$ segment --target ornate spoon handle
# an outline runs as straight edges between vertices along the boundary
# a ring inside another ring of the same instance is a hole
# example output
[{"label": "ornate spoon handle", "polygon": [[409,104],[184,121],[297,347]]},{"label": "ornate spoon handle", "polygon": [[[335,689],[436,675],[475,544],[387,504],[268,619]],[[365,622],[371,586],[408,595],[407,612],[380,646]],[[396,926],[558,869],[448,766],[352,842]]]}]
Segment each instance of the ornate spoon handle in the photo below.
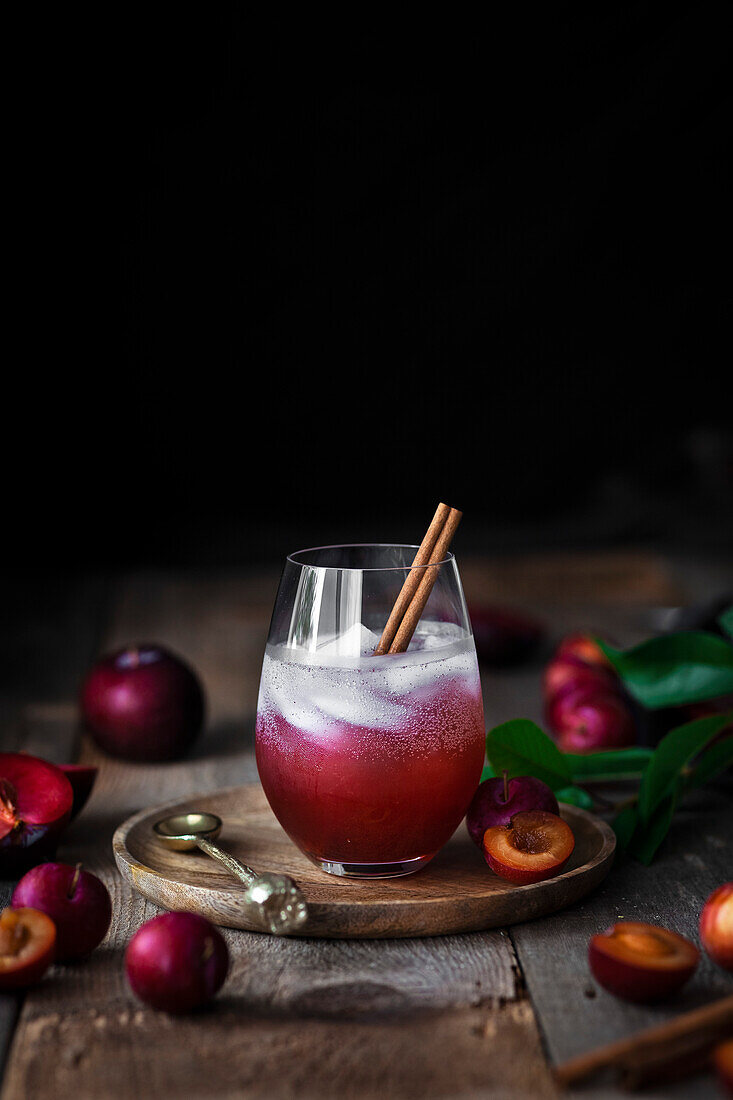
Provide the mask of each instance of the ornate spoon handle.
[{"label": "ornate spoon handle", "polygon": [[222,863],[231,874],[247,886],[244,896],[245,905],[268,931],[277,935],[296,931],[306,922],[308,914],[305,899],[293,879],[285,875],[274,873],[258,874],[225,851],[203,837],[196,837],[196,844],[206,854]]},{"label": "ornate spoon handle", "polygon": [[258,876],[252,869],[248,867],[219,847],[203,837],[196,837],[196,843],[199,848],[211,857],[221,862],[231,874],[248,886],[252,884]]}]

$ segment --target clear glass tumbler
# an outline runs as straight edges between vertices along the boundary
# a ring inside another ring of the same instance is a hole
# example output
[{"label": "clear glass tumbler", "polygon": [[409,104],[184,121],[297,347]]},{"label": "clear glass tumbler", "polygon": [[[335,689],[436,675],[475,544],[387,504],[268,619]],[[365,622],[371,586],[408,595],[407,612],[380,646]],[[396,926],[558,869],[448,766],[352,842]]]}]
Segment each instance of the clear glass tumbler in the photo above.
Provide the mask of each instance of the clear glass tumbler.
[{"label": "clear glass tumbler", "polygon": [[463,817],[481,777],[484,755],[484,717],[476,652],[456,562],[450,553],[440,564],[423,567],[437,571],[436,581],[407,651],[374,657],[374,650],[415,555],[416,546],[367,544],[313,548],[288,556],[276,600],[262,669],[256,731],[257,765],[263,788],[277,819],[296,845],[325,872],[360,877],[390,877],[410,873],[425,865],[448,840]]}]

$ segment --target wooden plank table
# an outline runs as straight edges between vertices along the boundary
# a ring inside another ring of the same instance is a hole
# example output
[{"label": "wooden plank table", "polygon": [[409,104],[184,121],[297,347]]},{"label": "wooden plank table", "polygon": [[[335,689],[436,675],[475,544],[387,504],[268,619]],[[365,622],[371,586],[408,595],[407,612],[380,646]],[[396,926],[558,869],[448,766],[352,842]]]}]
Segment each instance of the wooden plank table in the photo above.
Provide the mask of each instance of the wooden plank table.
[{"label": "wooden plank table", "polygon": [[[706,960],[680,1000],[650,1010],[623,1005],[594,986],[584,961],[588,936],[620,916],[660,921],[696,939],[696,918],[705,895],[733,868],[733,813],[730,792],[722,782],[682,812],[657,862],[649,869],[622,861],[598,891],[568,911],[505,931],[401,941],[280,940],[253,933],[225,931],[233,963],[222,993],[204,1011],[176,1020],[145,1008],[129,991],[123,972],[124,949],[136,928],[157,911],[123,882],[112,861],[111,836],[119,822],[148,805],[254,779],[253,733],[260,665],[278,575],[269,572],[152,574],[113,579],[15,584],[5,592],[9,629],[2,658],[13,674],[0,699],[3,749],[24,749],[59,761],[76,759],[99,764],[99,778],[88,807],[69,830],[58,858],[83,864],[106,881],[113,898],[113,925],[103,945],[83,964],[55,968],[24,1000],[0,997],[0,1046],[8,1052],[1,1100],[116,1098],[353,1097],[555,1097],[549,1065],[731,989],[730,981]],[[75,692],[94,654],[125,643],[158,640],[185,655],[202,674],[210,704],[206,733],[189,759],[170,765],[130,765],[105,757],[79,732]],[[545,616],[555,633],[590,626],[614,632],[625,644],[649,633],[648,609],[698,594],[686,571],[644,555],[503,562],[466,561],[462,569],[467,596],[518,603]],[[539,665],[514,672],[483,674],[487,725],[523,714],[540,720]],[[713,1097],[718,1095],[712,1077],[704,1076],[647,1095]],[[614,1085],[602,1082],[575,1095],[621,1096]],[[13,884],[0,886],[5,902]]]}]

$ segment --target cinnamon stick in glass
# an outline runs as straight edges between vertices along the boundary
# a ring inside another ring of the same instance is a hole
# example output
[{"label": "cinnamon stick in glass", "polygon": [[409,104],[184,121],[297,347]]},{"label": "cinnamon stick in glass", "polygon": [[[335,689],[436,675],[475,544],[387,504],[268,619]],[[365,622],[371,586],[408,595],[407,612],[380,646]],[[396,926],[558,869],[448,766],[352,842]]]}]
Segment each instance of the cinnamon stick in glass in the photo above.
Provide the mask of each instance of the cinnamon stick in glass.
[{"label": "cinnamon stick in glass", "polygon": [[375,651],[375,655],[403,652],[408,646],[436,579],[439,565],[443,560],[462,516],[460,511],[440,503],[413,561],[412,567],[406,578]]},{"label": "cinnamon stick in glass", "polygon": [[443,503],[439,503],[434,516],[416,554],[411,567],[393,607],[375,651],[375,655],[382,655],[388,652],[405,612],[419,585],[423,574],[422,567],[429,562],[439,535],[450,512],[450,507]]}]

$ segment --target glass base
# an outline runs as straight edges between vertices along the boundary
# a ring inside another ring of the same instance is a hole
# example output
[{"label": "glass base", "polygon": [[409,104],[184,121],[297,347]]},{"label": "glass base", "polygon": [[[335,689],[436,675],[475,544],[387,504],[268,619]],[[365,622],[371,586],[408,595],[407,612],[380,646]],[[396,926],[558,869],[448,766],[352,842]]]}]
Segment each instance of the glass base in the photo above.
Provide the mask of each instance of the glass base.
[{"label": "glass base", "polygon": [[368,879],[391,878],[411,874],[421,869],[432,859],[433,855],[423,856],[404,861],[384,863],[345,863],[320,859],[310,853],[306,853],[311,861],[324,872],[341,877]]}]

